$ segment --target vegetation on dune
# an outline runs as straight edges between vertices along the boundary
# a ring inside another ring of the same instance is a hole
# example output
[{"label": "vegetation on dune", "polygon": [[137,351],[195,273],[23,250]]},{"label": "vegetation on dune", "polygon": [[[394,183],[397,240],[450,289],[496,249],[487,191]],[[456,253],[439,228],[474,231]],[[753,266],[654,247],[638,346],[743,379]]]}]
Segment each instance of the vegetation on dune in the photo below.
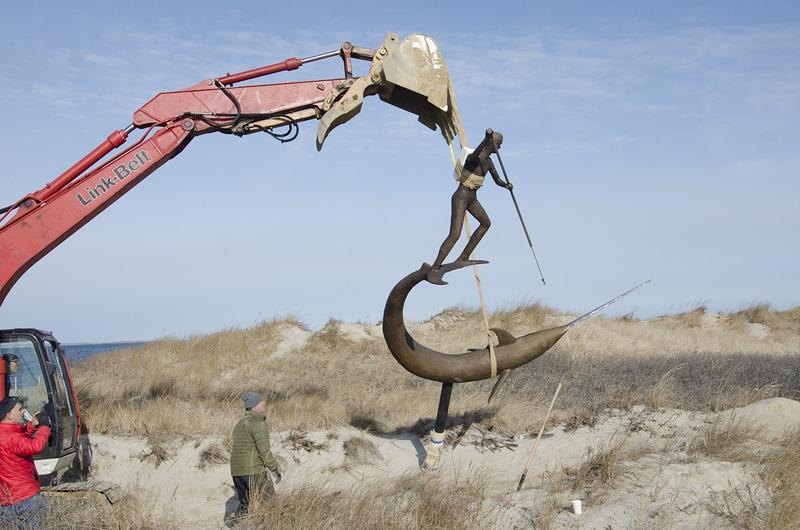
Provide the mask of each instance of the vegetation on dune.
[{"label": "vegetation on dune", "polygon": [[347,491],[330,490],[315,484],[304,484],[285,492],[280,492],[266,502],[252,505],[251,515],[240,523],[242,528],[256,529],[265,528],[289,528],[307,530],[340,529],[419,529],[438,528],[443,530],[482,529],[496,528],[492,511],[486,508],[486,475],[476,470],[463,475],[451,477],[417,474],[403,476],[391,483],[371,482]]},{"label": "vegetation on dune", "polygon": [[[492,509],[487,509],[487,474],[476,468],[452,477],[424,474],[405,475],[392,482],[368,482],[347,490],[332,490],[315,483],[304,483],[288,489],[280,488],[275,496],[266,501],[255,498],[251,501],[249,517],[239,520],[236,529],[288,528],[300,530],[355,529],[427,529],[458,530],[466,528],[488,530],[497,527]],[[76,501],[74,497],[50,497],[50,506],[42,527],[60,530],[109,529],[122,530],[177,529],[183,527],[170,515],[153,515],[145,492],[137,491],[118,504],[107,506],[91,498]],[[360,445],[358,451],[363,452],[366,446]]]},{"label": "vegetation on dune", "polygon": [[[748,454],[742,450],[741,443],[748,438],[742,435],[742,430],[749,427],[734,422],[729,430],[721,429],[716,425],[711,426],[712,436],[719,438],[712,448],[716,450],[720,447],[728,452],[727,457],[731,457],[730,451],[735,451],[733,458],[740,460],[749,458],[758,464],[758,475],[754,481],[713,496],[713,500],[708,508],[710,512],[725,520],[735,528],[747,530],[795,530],[800,519],[800,476],[797,472],[800,467],[800,431],[795,430],[785,434],[766,455]],[[703,433],[703,437],[707,438],[709,433]]]},{"label": "vegetation on dune", "polygon": [[[111,507],[104,500],[90,496],[83,498],[76,498],[76,493],[69,496],[48,496],[48,507],[40,526],[49,530],[177,530],[182,527],[174,518],[166,515],[157,516],[152,513],[152,501],[144,491],[135,491]],[[17,530],[25,530],[31,527],[26,525]]]},{"label": "vegetation on dune", "polygon": [[763,519],[765,523],[764,527],[770,530],[788,530],[796,527],[797,523],[800,519],[800,472],[800,431],[795,431],[784,437],[780,449],[774,452],[765,465],[762,477],[769,492],[770,504]]},{"label": "vegetation on dune", "polygon": [[363,437],[351,437],[343,442],[343,446],[345,461],[348,465],[372,464],[382,461],[383,459],[375,444],[368,439]]},{"label": "vegetation on dune", "polygon": [[[289,354],[271,357],[287,327],[304,325],[292,317],[264,322],[247,330],[230,330],[184,340],[163,340],[93,358],[73,368],[89,431],[152,436],[159,431],[189,435],[229,433],[241,410],[240,394],[248,389],[261,392],[270,403],[270,419],[273,430],[314,430],[346,424],[378,432],[427,431],[431,426],[439,390],[438,384],[409,375],[394,360],[377,333],[351,333],[346,325],[333,320]],[[581,426],[607,408],[628,409],[636,405],[715,411],[775,396],[800,397],[800,309],[781,312],[758,306],[735,313],[704,316],[696,327],[698,310],[641,322],[630,318],[594,319],[571,331],[546,355],[513,373],[495,403],[485,405],[492,381],[457,386],[451,407],[452,424],[486,421],[517,433],[535,430],[557,382],[565,384],[554,413],[555,421]],[[482,323],[477,311],[448,310],[412,328],[412,333],[431,346],[454,352],[483,345]],[[533,305],[506,309],[493,314],[490,322],[517,334],[563,323],[571,318],[547,307]]]},{"label": "vegetation on dune", "polygon": [[[332,321],[284,355],[272,355],[290,327],[307,328],[294,317],[267,321],[246,330],[233,329],[183,340],[165,339],[136,348],[102,355],[76,365],[73,370],[88,432],[143,435],[150,443],[140,457],[156,464],[170,457],[173,436],[222,435],[224,442],[212,442],[200,452],[198,468],[226,461],[228,437],[241,411],[241,392],[257,390],[267,397],[272,431],[289,431],[288,442],[306,448],[306,431],[348,425],[379,433],[410,431],[422,435],[432,428],[440,385],[408,374],[392,359],[375,326]],[[679,314],[639,321],[631,316],[592,319],[571,331],[549,353],[513,373],[492,406],[485,403],[493,381],[458,385],[452,396],[450,426],[466,427],[474,422],[501,432],[536,434],[556,384],[564,385],[551,420],[569,430],[594,426],[608,409],[628,411],[631,433],[639,429],[642,410],[674,408],[714,412],[778,396],[800,398],[800,308],[781,312],[762,305],[718,316],[701,307]],[[258,507],[242,527],[345,528],[426,528],[446,520],[449,528],[492,528],[496,521],[480,474],[450,478],[422,475],[340,491],[314,484],[296,486]],[[706,509],[738,528],[785,530],[799,518],[798,433],[790,434],[769,452],[749,453],[752,429],[745,423],[717,421],[698,431],[688,442],[683,458],[746,462],[759,468],[760,482],[747,491],[732,489]],[[565,491],[593,491],[596,498],[627,478],[631,464],[648,451],[620,440],[588,453],[582,465],[563,469],[543,489],[529,523],[540,528],[550,528],[559,515]],[[450,309],[410,328],[415,337],[437,349],[454,352],[485,345],[482,318],[477,311]],[[573,317],[543,305],[506,308],[491,315],[491,325],[519,334],[566,323]],[[59,521],[65,529],[80,518],[80,527],[127,528],[130,507],[121,506],[110,512],[87,512]],[[382,456],[365,437],[344,439],[345,468],[375,464]],[[170,520],[129,517],[136,527],[170,527]]]}]

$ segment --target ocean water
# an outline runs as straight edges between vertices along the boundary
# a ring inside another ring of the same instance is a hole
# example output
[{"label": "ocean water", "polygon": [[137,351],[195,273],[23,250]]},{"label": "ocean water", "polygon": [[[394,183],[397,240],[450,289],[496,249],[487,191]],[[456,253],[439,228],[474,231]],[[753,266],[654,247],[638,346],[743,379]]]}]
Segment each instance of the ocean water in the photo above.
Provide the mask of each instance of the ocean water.
[{"label": "ocean water", "polygon": [[76,344],[63,344],[61,345],[70,363],[78,362],[99,354],[111,351],[138,346],[147,342],[116,342],[114,343],[98,343]]}]

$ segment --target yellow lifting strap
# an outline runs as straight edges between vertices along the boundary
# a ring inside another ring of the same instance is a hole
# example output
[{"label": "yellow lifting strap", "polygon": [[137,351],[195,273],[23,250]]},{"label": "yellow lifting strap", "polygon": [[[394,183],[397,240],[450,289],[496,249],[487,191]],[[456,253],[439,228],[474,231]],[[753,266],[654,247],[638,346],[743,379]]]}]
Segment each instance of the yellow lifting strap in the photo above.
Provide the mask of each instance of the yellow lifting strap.
[{"label": "yellow lifting strap", "polygon": [[[473,270],[480,302],[484,325],[489,347],[491,378],[497,377],[497,363],[495,349],[492,340],[492,335],[489,326],[488,316],[480,278],[478,265],[473,265]],[[464,213],[464,223],[467,240],[471,237],[471,230],[467,212]],[[458,166],[450,138],[448,136],[447,140],[452,160],[454,165],[454,170]],[[463,150],[467,141],[462,130],[458,137]],[[467,257],[472,260],[472,255]]]}]

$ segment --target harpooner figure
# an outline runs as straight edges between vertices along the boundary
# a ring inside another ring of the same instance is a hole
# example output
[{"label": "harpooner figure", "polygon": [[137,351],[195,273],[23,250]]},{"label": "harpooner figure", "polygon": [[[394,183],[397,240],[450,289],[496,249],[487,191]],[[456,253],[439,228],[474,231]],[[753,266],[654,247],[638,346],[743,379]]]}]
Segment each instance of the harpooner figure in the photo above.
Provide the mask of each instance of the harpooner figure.
[{"label": "harpooner figure", "polygon": [[[477,191],[483,184],[485,175],[488,171],[498,186],[511,190],[513,186],[501,179],[489,155],[500,149],[503,139],[502,134],[487,128],[485,137],[474,151],[463,147],[459,162],[456,164],[455,175],[459,185],[451,198],[451,210],[450,231],[443,243],[427,277],[428,282],[440,285],[447,284],[441,279],[446,270],[442,268],[445,259],[459,238],[461,233],[465,213],[468,211],[479,223],[461,254],[453,263],[467,263],[471,254],[491,226],[491,221],[477,198]],[[474,263],[487,263],[481,260]]]}]

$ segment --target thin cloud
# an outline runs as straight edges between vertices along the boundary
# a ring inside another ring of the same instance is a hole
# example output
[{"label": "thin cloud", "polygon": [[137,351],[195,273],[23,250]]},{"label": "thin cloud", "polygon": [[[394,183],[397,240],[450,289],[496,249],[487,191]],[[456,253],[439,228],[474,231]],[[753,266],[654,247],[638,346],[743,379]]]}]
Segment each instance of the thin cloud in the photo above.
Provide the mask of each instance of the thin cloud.
[{"label": "thin cloud", "polygon": [[85,62],[97,65],[104,66],[111,68],[123,68],[128,63],[125,59],[117,55],[102,55],[94,53],[83,54],[83,59]]},{"label": "thin cloud", "polygon": [[501,105],[510,101],[512,110],[519,108],[519,101],[536,102],[537,106],[548,105],[558,112],[565,112],[574,104],[598,103],[622,110],[668,110],[663,102],[652,101],[659,84],[686,92],[697,89],[734,91],[753,94],[752,98],[789,103],[798,100],[797,90],[800,79],[800,59],[794,43],[800,41],[800,32],[794,28],[696,28],[669,33],[595,37],[580,36],[573,33],[536,35],[517,40],[505,38],[483,38],[480,46],[449,49],[447,57],[452,74],[460,81],[456,85],[462,98],[491,98]]}]

